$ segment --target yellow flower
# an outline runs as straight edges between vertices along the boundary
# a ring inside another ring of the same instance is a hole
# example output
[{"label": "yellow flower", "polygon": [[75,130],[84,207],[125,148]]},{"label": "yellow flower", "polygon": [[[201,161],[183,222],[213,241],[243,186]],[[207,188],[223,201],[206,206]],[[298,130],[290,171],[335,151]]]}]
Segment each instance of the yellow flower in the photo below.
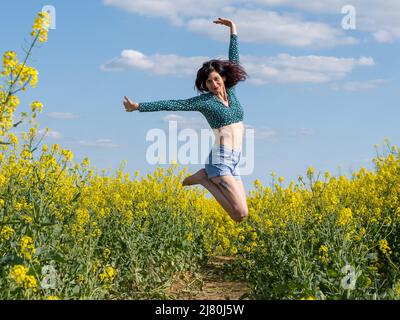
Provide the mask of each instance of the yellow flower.
[{"label": "yellow flower", "polygon": [[366,233],[366,229],[363,227],[362,227],[359,232],[355,237],[355,240],[360,241],[362,238]]},{"label": "yellow flower", "polygon": [[22,285],[25,279],[28,269],[25,267],[21,265],[14,265],[10,272],[10,276],[17,284],[18,285]]},{"label": "yellow flower", "polygon": [[24,149],[24,151],[23,149],[20,155],[22,159],[32,159],[32,153],[28,150]]},{"label": "yellow flower", "polygon": [[117,273],[117,270],[110,266],[108,266],[103,272],[99,274],[99,280],[104,283],[108,283],[112,282],[115,278]]},{"label": "yellow flower", "polygon": [[260,180],[258,179],[257,178],[254,182],[254,187],[257,188],[261,187],[262,185]]},{"label": "yellow flower", "polygon": [[73,159],[73,153],[69,150],[63,149],[62,148],[61,153],[64,157],[66,159],[70,161],[74,160]]},{"label": "yellow flower", "polygon": [[319,249],[319,259],[320,259],[322,263],[327,263],[329,260],[329,250],[327,246],[325,245],[321,245],[321,247]]},{"label": "yellow flower", "polygon": [[380,251],[384,254],[390,254],[388,255],[392,254],[392,252],[387,240],[385,239],[381,239],[383,240],[379,240],[379,247]]},{"label": "yellow flower", "polygon": [[8,226],[3,226],[0,231],[0,240],[7,240],[11,239],[12,236],[15,232],[16,231],[12,228]]},{"label": "yellow flower", "polygon": [[34,254],[36,250],[33,243],[33,239],[31,237],[27,236],[23,236],[21,240],[20,241],[21,254],[28,260],[30,260],[32,259],[32,255]]},{"label": "yellow flower", "polygon": [[47,296],[47,298],[45,299],[50,300],[58,300],[60,299],[56,296]]},{"label": "yellow flower", "polygon": [[307,175],[308,177],[312,177],[313,176],[315,172],[313,167],[311,166],[310,166],[307,171]]},{"label": "yellow flower", "polygon": [[312,296],[307,296],[309,297],[304,297],[300,299],[302,300],[316,300],[316,298]]},{"label": "yellow flower", "polygon": [[43,106],[43,104],[42,103],[38,101],[35,101],[31,103],[30,108],[31,106],[31,111],[33,112],[37,112],[36,111],[38,108],[39,112],[42,112]]},{"label": "yellow flower", "polygon": [[9,141],[11,144],[18,145],[19,143],[18,136],[17,138],[14,134],[10,133],[9,132],[8,137]]},{"label": "yellow flower", "polygon": [[82,165],[82,167],[85,167],[90,165],[90,161],[89,158],[85,157],[83,160]]},{"label": "yellow flower", "polygon": [[59,146],[58,144],[53,144],[51,149],[53,149],[51,150],[55,152],[58,151],[60,147]]},{"label": "yellow flower", "polygon": [[26,214],[24,214],[21,218],[24,222],[28,224],[32,223],[33,219],[32,217]]},{"label": "yellow flower", "polygon": [[351,220],[352,218],[352,210],[349,208],[344,208],[340,211],[339,215],[339,219],[338,224],[341,226],[347,225]]},{"label": "yellow flower", "polygon": [[37,282],[34,276],[28,275],[26,275],[24,281],[24,288],[27,289],[34,289],[35,292],[37,287]]},{"label": "yellow flower", "polygon": [[50,26],[50,15],[46,12],[40,12],[37,17],[32,28],[32,30],[31,35],[35,37],[36,37],[37,35],[39,42],[46,42],[47,40],[48,30]]}]

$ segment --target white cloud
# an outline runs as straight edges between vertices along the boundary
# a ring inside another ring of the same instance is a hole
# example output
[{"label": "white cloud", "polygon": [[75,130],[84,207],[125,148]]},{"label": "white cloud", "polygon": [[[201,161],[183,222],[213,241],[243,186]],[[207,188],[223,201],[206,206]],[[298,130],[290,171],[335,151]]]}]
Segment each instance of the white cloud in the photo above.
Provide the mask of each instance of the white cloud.
[{"label": "white cloud", "polygon": [[204,61],[208,60],[208,58],[199,56],[193,57],[184,57],[171,54],[164,55],[158,54],[147,56],[140,52],[135,50],[123,50],[120,56],[113,59],[107,62],[101,66],[101,70],[106,71],[120,71],[130,69],[137,69],[146,71],[153,74],[164,75],[193,76],[197,70],[201,66]]},{"label": "white cloud", "polygon": [[259,127],[255,127],[251,125],[247,124],[245,124],[245,129],[253,129],[254,131],[254,135],[255,139],[265,141],[275,141],[277,140],[278,132],[275,130],[271,128],[263,126]]},{"label": "white cloud", "polygon": [[370,57],[360,57],[359,59],[349,58],[343,58],[309,55],[311,56],[292,56],[288,54],[279,54],[278,56],[272,57],[264,57],[242,56],[242,62],[249,75],[249,82],[258,85],[269,83],[323,83],[342,79],[355,68],[358,66],[374,66],[374,60]]},{"label": "white cloud", "polygon": [[145,16],[156,17],[165,17],[174,25],[183,25],[185,18],[190,17],[205,16],[212,17],[217,13],[220,8],[232,3],[232,0],[203,0],[199,1],[187,0],[103,0],[103,4],[117,7],[127,11],[140,14]]},{"label": "white cloud", "polygon": [[302,136],[310,136],[314,134],[314,130],[311,128],[302,128],[299,130],[299,134]]},{"label": "white cloud", "polygon": [[[239,9],[237,10],[231,10],[230,18],[234,20],[240,30],[240,37],[242,42],[261,43],[272,43],[296,47],[321,48],[333,47],[339,45],[345,45],[358,43],[356,39],[345,35],[342,29],[329,27],[326,23],[304,21],[299,15],[293,14],[280,14],[276,12],[260,10]],[[187,28],[191,31],[207,35],[215,39],[222,41],[226,38],[226,30],[222,28],[210,28],[210,20],[202,18],[197,18],[187,21]]]},{"label": "white cloud", "polygon": [[48,117],[58,119],[65,119],[69,120],[70,119],[74,119],[78,118],[78,116],[73,114],[69,112],[50,112],[46,114]]},{"label": "white cloud", "polygon": [[[298,47],[331,47],[342,44],[353,44],[358,41],[352,37],[345,36],[343,30],[331,27],[326,23],[304,21],[298,14],[281,14],[271,11],[266,11],[260,8],[244,8],[246,4],[256,1],[252,0],[247,3],[243,0],[209,0],[205,1],[181,0],[104,0],[104,4],[115,6],[127,11],[151,17],[165,17],[173,24],[186,27],[191,31],[208,35],[218,40],[226,39],[227,28],[211,24],[212,20],[222,15],[234,20],[240,30],[241,37],[245,42],[266,43],[274,43]],[[241,7],[236,7],[232,5],[241,5]]]},{"label": "white cloud", "polygon": [[[400,37],[400,1],[394,0],[377,1],[373,0],[344,0],[317,0],[309,1],[287,0],[148,0],[102,0],[105,5],[114,6],[133,13],[151,17],[160,17],[168,19],[172,24],[179,26],[186,26],[193,31],[212,34],[215,39],[225,33],[222,28],[211,28],[211,20],[219,16],[227,16],[235,20],[246,41],[257,42],[278,43],[298,47],[305,46],[322,47],[356,43],[356,39],[347,35],[348,33],[339,26],[344,16],[341,11],[342,7],[349,4],[356,8],[357,31],[370,32],[377,42],[391,42]],[[337,18],[336,22],[327,23],[313,22],[311,17],[307,22],[302,17],[302,13],[310,13],[316,15],[316,20],[321,21],[321,15],[329,15]],[[206,28],[200,29],[204,24],[206,20]]]},{"label": "white cloud", "polygon": [[352,81],[346,82],[342,84],[336,84],[331,87],[335,90],[356,91],[363,91],[370,90],[374,89],[381,84],[385,83],[386,81],[382,79],[373,79],[375,80],[363,81]]},{"label": "white cloud", "polygon": [[395,36],[390,32],[386,30],[380,30],[373,33],[373,36],[377,42],[384,43],[390,43],[394,42],[395,38]]},{"label": "white cloud", "polygon": [[57,140],[62,138],[62,136],[60,132],[54,131],[52,130],[46,133],[46,134],[44,133],[47,131],[43,129],[44,130],[39,130],[38,132],[41,137],[41,135],[45,134],[45,135],[45,137],[47,137],[52,139],[56,139]]},{"label": "white cloud", "polygon": [[255,131],[255,135],[257,139],[268,141],[272,140],[277,137],[277,133],[275,130],[264,128],[260,128],[262,129],[256,129]]},{"label": "white cloud", "polygon": [[121,145],[118,144],[113,142],[111,139],[98,139],[94,141],[80,140],[76,142],[73,142],[73,144],[75,144],[80,147],[89,147],[108,148],[117,148],[121,146]]},{"label": "white cloud", "polygon": [[352,5],[356,11],[357,30],[371,33],[377,42],[390,42],[400,38],[400,1],[396,0],[387,0],[383,1],[371,0],[317,0],[309,1],[287,0],[249,0],[257,4],[275,8],[280,6],[284,6],[318,14],[338,15],[338,22],[342,20],[341,8],[346,5]]}]

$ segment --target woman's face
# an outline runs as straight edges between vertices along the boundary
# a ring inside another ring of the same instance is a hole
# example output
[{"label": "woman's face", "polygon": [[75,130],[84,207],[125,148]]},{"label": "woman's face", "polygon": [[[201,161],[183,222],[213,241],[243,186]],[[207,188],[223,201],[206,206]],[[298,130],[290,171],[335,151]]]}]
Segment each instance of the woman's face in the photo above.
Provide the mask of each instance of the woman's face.
[{"label": "woman's face", "polygon": [[225,92],[225,86],[224,82],[226,79],[225,77],[221,77],[219,73],[215,71],[212,71],[209,75],[207,80],[206,81],[206,86],[211,93],[215,94],[221,93]]}]

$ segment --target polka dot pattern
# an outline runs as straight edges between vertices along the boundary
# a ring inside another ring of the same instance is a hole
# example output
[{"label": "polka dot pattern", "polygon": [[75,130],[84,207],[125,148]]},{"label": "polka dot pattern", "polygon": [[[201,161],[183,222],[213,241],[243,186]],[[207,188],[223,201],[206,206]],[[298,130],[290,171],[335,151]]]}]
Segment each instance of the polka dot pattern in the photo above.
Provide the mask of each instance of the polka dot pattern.
[{"label": "polka dot pattern", "polygon": [[[210,92],[194,97],[188,99],[172,100],[164,100],[152,102],[145,102],[139,103],[139,111],[142,112],[167,111],[197,111],[203,114],[213,130],[227,125],[243,121],[244,111],[238,99],[237,99],[234,87],[232,87],[227,89],[229,107],[225,106],[214,94]],[[239,60],[237,35],[231,35],[229,51],[229,60],[238,64],[239,64]]]}]

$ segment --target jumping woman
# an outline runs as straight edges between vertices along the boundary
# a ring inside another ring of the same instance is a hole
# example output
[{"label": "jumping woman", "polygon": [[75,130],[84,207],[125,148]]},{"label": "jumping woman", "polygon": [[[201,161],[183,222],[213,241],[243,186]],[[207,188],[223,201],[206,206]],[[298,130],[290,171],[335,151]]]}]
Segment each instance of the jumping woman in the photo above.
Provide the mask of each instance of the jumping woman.
[{"label": "jumping woman", "polygon": [[124,105],[127,112],[137,111],[142,112],[167,111],[197,111],[202,113],[213,130],[216,137],[215,142],[207,159],[204,168],[183,180],[182,185],[187,186],[199,184],[205,187],[215,198],[234,221],[239,222],[249,217],[245,190],[239,173],[238,166],[241,156],[243,134],[244,130],[243,117],[244,112],[235,92],[235,85],[240,81],[245,81],[247,74],[239,64],[238,39],[236,26],[230,19],[218,18],[214,23],[230,27],[229,61],[223,60],[211,60],[205,63],[198,71],[195,85],[198,91],[203,94],[188,99],[178,100],[166,100],[151,102],[136,103],[125,96]]}]

